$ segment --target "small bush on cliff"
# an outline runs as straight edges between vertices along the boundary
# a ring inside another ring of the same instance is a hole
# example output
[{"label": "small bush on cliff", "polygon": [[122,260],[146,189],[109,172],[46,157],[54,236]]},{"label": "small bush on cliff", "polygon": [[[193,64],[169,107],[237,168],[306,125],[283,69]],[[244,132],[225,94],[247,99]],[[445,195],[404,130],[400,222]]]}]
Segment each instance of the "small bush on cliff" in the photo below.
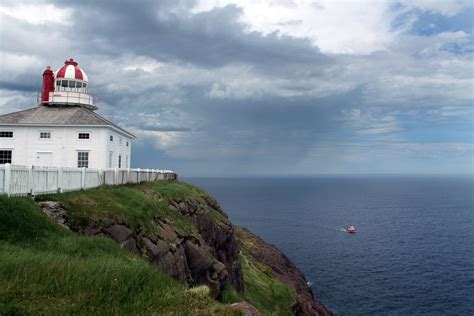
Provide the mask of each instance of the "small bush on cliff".
[{"label": "small bush on cliff", "polygon": [[134,256],[122,249],[111,240],[100,238],[90,238],[77,235],[54,223],[43,214],[32,201],[26,198],[12,198],[0,197],[0,314],[135,314],[170,314],[189,315],[214,313],[219,314],[233,314],[237,313],[206,296],[190,291],[170,277],[162,273],[143,259]]}]

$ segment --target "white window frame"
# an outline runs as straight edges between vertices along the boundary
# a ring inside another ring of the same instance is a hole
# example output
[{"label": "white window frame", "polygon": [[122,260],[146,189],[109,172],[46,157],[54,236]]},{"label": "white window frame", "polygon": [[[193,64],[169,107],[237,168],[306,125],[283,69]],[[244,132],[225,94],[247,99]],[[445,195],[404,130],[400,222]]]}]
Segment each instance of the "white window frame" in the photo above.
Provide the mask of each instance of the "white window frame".
[{"label": "white window frame", "polygon": [[[0,151],[10,151],[11,153],[11,162],[10,162],[12,165],[13,161],[14,153],[14,149],[12,148],[0,148]],[[4,165],[5,164],[0,164],[0,165]]]},{"label": "white window frame", "polygon": [[[40,130],[39,132],[39,136],[38,136],[40,140],[44,141],[48,141],[52,139],[52,131],[48,130]],[[49,138],[42,138],[41,135],[42,134],[44,133],[49,133]]]},{"label": "white window frame", "polygon": [[[89,131],[78,131],[77,134],[77,140],[82,141],[90,141],[92,137],[91,136],[92,133]],[[84,138],[79,138],[80,133],[81,134],[88,134],[89,136],[90,137],[86,139]]]},{"label": "white window frame", "polygon": [[0,137],[0,139],[8,139],[6,140],[14,139],[15,137],[15,130],[0,130],[0,132],[10,132],[12,133],[12,137]]},{"label": "white window frame", "polygon": [[87,167],[84,168],[90,168],[90,159],[91,155],[90,154],[90,150],[76,150],[76,164],[78,168],[82,168],[83,167],[79,167],[79,154],[82,153],[87,153]]}]

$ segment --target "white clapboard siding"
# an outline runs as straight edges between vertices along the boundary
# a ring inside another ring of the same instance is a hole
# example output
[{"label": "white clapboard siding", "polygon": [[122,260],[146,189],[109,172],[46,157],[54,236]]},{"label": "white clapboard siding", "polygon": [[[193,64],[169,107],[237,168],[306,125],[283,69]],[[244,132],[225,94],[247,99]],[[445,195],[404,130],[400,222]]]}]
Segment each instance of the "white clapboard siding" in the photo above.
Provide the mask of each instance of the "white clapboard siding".
[{"label": "white clapboard siding", "polygon": [[83,189],[98,187],[102,185],[121,185],[129,183],[137,183],[146,181],[177,180],[177,174],[170,170],[132,169],[109,169],[67,168],[45,167],[33,167],[5,164],[0,166],[0,194],[13,195],[33,195],[60,192],[75,191]]}]

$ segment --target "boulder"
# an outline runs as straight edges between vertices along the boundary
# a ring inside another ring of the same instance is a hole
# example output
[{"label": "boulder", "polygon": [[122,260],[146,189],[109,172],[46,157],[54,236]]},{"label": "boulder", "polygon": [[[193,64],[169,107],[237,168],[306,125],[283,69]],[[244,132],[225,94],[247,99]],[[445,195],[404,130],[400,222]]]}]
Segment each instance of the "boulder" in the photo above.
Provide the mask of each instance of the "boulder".
[{"label": "boulder", "polygon": [[212,265],[213,261],[209,253],[190,240],[187,240],[184,244],[184,246],[186,257],[191,274],[194,280],[198,282],[205,281],[205,278],[208,268]]},{"label": "boulder", "polygon": [[172,226],[162,222],[161,222],[156,226],[158,233],[158,235],[162,238],[169,241],[173,241],[177,239],[179,237],[178,236]]},{"label": "boulder", "polygon": [[159,240],[155,243],[149,239],[145,237],[144,236],[143,241],[147,251],[148,258],[153,261],[160,260],[158,259],[162,257],[169,251],[169,247],[167,243],[161,240]]},{"label": "boulder", "polygon": [[173,254],[173,256],[175,263],[175,269],[176,273],[179,277],[178,278],[183,282],[189,284],[194,284],[194,279],[193,281],[192,276],[188,265],[188,261],[183,246],[180,245]]},{"label": "boulder", "polygon": [[238,310],[242,312],[241,316],[263,316],[254,306],[249,303],[245,301],[241,302],[231,304],[231,308]]},{"label": "boulder", "polygon": [[178,205],[178,209],[181,213],[185,213],[187,212],[187,208],[185,203],[183,202],[179,202]]},{"label": "boulder", "polygon": [[126,240],[121,246],[126,249],[133,253],[135,255],[139,255],[139,252],[137,248],[136,241],[134,238],[130,238]]},{"label": "boulder", "polygon": [[179,247],[175,253],[168,252],[163,256],[159,260],[155,261],[155,265],[161,270],[169,275],[182,282],[190,285],[193,281],[191,278],[183,248]]},{"label": "boulder", "polygon": [[225,265],[222,262],[218,261],[217,261],[212,264],[211,268],[214,274],[215,273],[216,274],[221,284],[224,285],[226,282],[228,278],[228,272]]},{"label": "boulder", "polygon": [[123,243],[124,242],[131,237],[132,233],[132,231],[126,226],[118,224],[115,224],[105,229],[106,233],[114,240],[119,243]]},{"label": "boulder", "polygon": [[106,217],[102,219],[102,222],[105,228],[107,228],[115,224],[116,224],[115,220],[114,220],[110,218]]},{"label": "boulder", "polygon": [[84,230],[84,234],[88,236],[93,236],[97,235],[102,232],[101,229],[93,227],[87,226]]}]

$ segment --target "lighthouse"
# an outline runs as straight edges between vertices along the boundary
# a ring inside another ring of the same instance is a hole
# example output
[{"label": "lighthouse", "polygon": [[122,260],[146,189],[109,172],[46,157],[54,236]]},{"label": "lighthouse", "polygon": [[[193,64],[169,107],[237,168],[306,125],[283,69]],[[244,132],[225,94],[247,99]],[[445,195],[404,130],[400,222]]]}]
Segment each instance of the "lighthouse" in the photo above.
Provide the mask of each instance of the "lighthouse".
[{"label": "lighthouse", "polygon": [[84,70],[80,68],[78,62],[71,58],[66,60],[62,66],[54,72],[49,65],[43,72],[43,78],[37,106],[0,116],[0,164],[6,163],[30,166],[95,168],[99,169],[116,168],[130,168],[132,141],[137,138],[125,129],[96,113],[98,109],[97,102],[90,93],[89,79]]},{"label": "lighthouse", "polygon": [[53,73],[49,66],[45,70],[43,73],[43,82],[41,94],[41,104],[44,105],[48,104],[55,105],[71,105],[82,106],[93,110],[97,110],[97,108],[94,104],[94,99],[89,93],[88,78],[85,72],[79,67],[77,62],[72,57],[64,62],[63,66]]}]

